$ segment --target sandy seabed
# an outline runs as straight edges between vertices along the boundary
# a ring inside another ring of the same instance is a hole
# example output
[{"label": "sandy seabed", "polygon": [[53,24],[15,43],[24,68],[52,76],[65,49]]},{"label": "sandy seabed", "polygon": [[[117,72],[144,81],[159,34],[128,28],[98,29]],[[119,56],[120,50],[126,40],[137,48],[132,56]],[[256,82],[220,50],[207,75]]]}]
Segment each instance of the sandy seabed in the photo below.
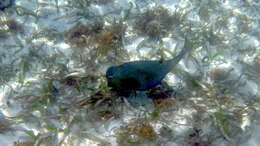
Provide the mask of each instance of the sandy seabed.
[{"label": "sandy seabed", "polygon": [[[260,2],[256,0],[88,0],[16,0],[14,5],[0,12],[0,146],[29,146],[33,145],[54,146],[126,146],[130,145],[165,146],[256,146],[260,145],[260,18]],[[192,49],[166,77],[161,85],[147,91],[124,95],[112,91],[107,87],[105,75],[106,70],[109,66],[135,60],[164,60],[172,58],[183,48],[184,44]]]}]

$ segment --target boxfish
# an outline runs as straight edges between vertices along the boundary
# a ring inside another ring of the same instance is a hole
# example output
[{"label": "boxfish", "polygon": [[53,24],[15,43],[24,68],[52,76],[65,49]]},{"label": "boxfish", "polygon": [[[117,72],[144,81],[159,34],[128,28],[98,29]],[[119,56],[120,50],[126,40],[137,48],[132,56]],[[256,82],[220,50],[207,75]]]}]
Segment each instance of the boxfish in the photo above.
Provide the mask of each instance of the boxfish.
[{"label": "boxfish", "polygon": [[190,49],[188,48],[186,44],[186,40],[185,38],[185,43],[183,48],[179,54],[175,57],[171,59],[163,61],[159,60],[144,60],[127,62],[117,66],[112,66],[107,69],[106,73],[107,85],[113,89],[117,91],[144,91],[152,88],[161,83],[161,82],[164,78],[175,66],[185,55]]}]

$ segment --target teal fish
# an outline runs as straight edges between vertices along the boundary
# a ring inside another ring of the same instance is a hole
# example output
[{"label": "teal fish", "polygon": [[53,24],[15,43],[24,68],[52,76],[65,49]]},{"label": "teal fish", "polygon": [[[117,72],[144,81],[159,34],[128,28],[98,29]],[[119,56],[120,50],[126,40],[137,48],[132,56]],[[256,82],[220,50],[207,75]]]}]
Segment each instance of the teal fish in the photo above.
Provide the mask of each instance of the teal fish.
[{"label": "teal fish", "polygon": [[15,0],[0,0],[0,11],[4,11],[6,9],[11,7],[15,4]]},{"label": "teal fish", "polygon": [[159,84],[160,84],[163,79],[175,66],[182,59],[189,49],[186,45],[186,39],[184,47],[180,53],[174,58],[169,60],[163,61],[136,61],[128,62],[118,66],[113,66],[109,67],[106,73],[107,83],[108,81],[108,86],[118,91],[142,91],[147,90]]}]

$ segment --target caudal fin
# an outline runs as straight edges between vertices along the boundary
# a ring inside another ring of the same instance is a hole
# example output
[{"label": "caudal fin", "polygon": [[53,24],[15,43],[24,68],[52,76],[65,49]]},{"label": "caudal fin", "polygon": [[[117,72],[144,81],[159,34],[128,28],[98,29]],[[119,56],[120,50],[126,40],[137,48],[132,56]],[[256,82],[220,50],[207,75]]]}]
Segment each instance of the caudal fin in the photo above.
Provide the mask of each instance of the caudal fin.
[{"label": "caudal fin", "polygon": [[169,60],[166,62],[168,67],[169,71],[174,68],[177,63],[178,65],[178,63],[185,55],[190,49],[190,46],[187,45],[189,45],[186,37],[185,36],[184,45],[184,46],[180,53],[175,57],[174,58]]}]

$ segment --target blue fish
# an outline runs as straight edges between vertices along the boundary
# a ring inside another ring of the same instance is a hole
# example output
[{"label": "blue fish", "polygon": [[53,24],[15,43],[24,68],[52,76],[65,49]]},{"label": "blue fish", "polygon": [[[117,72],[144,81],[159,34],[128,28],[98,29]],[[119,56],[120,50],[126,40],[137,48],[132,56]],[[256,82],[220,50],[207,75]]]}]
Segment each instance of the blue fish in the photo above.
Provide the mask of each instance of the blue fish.
[{"label": "blue fish", "polygon": [[106,73],[106,75],[108,86],[117,91],[142,91],[147,90],[159,84],[160,84],[163,79],[175,66],[182,59],[189,49],[190,48],[186,46],[186,38],[184,47],[180,53],[174,58],[169,60],[163,61],[156,60],[154,61],[136,61],[128,62],[118,66],[113,66],[109,67]]},{"label": "blue fish", "polygon": [[0,0],[0,11],[4,11],[6,9],[11,7],[15,4],[15,0]]}]

